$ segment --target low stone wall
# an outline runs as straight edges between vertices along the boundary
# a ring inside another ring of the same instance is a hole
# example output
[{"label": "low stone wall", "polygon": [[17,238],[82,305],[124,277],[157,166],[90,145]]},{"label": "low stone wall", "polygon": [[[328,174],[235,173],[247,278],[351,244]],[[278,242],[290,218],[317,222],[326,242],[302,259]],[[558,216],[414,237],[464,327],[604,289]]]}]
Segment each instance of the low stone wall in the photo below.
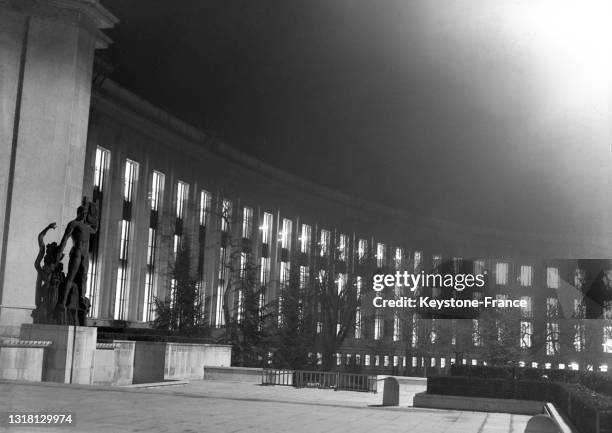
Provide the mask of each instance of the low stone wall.
[{"label": "low stone wall", "polygon": [[31,341],[21,340],[17,338],[8,338],[4,339],[0,339],[0,379],[32,381],[42,382],[44,363],[44,353],[47,347],[51,345],[51,341]]},{"label": "low stone wall", "polygon": [[134,368],[133,383],[161,382],[167,380],[204,379],[204,366],[230,367],[231,359],[231,346],[210,344],[197,344],[154,342],[142,342],[138,341],[135,346],[134,359]]},{"label": "low stone wall", "polygon": [[423,392],[415,395],[413,401],[413,407],[472,411],[495,412],[517,414],[534,415],[542,412],[545,402],[530,400],[500,399],[433,394]]},{"label": "low stone wall", "polygon": [[166,343],[166,351],[164,373],[164,379],[204,379],[204,366],[225,366],[229,367],[231,362],[231,347],[223,345],[201,344]]},{"label": "low stone wall", "polygon": [[99,385],[129,385],[133,383],[134,363],[134,355],[136,342],[130,341],[115,340],[110,342],[97,342],[96,349],[94,355],[94,384]]},{"label": "low stone wall", "polygon": [[214,367],[204,366],[204,379],[209,380],[220,380],[233,382],[256,383],[261,384],[262,380],[262,368],[234,367]]}]

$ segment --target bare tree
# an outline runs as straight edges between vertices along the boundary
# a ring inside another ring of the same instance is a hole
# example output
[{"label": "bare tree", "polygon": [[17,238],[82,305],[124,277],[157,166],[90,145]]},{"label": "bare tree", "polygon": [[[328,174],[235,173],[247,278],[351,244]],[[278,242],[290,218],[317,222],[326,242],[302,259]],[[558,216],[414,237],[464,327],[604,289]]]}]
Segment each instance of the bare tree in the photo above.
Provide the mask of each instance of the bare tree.
[{"label": "bare tree", "polygon": [[520,310],[509,308],[499,308],[487,310],[483,312],[478,320],[482,343],[482,357],[488,364],[495,365],[507,365],[510,363],[514,363],[524,355],[520,346],[521,332],[521,319]]},{"label": "bare tree", "polygon": [[169,281],[170,288],[167,292],[164,299],[154,297],[154,305],[155,317],[152,323],[154,328],[175,331],[180,334],[194,336],[208,336],[210,330],[206,318],[203,306],[203,302],[200,291],[201,279],[191,267],[192,260],[188,241],[184,243],[177,253],[175,262],[171,269]]},{"label": "bare tree", "polygon": [[358,302],[354,283],[350,281],[345,284],[339,284],[330,271],[321,269],[315,279],[314,293],[317,306],[318,321],[320,325],[317,341],[321,351],[323,368],[327,370],[334,368],[335,364],[334,360],[337,353],[350,332],[354,332],[355,320],[355,314]]}]

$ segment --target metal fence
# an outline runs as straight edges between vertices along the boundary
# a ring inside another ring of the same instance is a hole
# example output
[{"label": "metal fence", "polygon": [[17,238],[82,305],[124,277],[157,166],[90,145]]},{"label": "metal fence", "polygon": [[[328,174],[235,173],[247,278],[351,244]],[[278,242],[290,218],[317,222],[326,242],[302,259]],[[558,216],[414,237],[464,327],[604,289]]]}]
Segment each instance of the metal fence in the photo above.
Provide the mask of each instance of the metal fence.
[{"label": "metal fence", "polygon": [[375,375],[357,374],[334,372],[291,370],[263,369],[262,374],[262,385],[282,385],[298,387],[307,387],[325,389],[343,390],[367,392],[377,393],[377,379]]}]

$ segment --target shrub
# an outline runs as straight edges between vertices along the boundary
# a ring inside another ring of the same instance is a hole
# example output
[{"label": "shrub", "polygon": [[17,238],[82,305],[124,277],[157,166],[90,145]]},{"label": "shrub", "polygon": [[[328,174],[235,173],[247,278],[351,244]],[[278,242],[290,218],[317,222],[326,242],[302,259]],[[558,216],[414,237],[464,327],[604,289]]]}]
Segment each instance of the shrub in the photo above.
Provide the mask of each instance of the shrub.
[{"label": "shrub", "polygon": [[527,368],[503,366],[480,366],[452,365],[450,370],[451,376],[479,377],[480,378],[497,378],[538,381],[547,380],[571,384],[579,384],[598,393],[612,398],[612,376],[598,372],[584,371],[562,370]]},{"label": "shrub", "polygon": [[[593,388],[609,389],[609,379],[601,374],[589,372],[555,370],[517,369],[518,374],[510,374],[513,368],[499,367],[492,368],[488,367],[456,366],[459,368],[451,368],[452,376],[428,378],[427,393],[473,397],[518,399],[554,402],[581,433],[588,433],[612,430],[612,397],[596,392]],[[505,376],[504,378],[486,377],[481,376]],[[589,382],[591,387],[585,386],[582,382]]]}]

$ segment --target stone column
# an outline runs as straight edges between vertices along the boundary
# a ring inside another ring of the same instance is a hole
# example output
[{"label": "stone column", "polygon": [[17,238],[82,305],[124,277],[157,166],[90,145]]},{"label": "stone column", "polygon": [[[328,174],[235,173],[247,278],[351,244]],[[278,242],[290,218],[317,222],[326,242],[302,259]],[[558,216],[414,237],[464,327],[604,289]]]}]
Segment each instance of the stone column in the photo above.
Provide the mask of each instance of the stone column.
[{"label": "stone column", "polygon": [[106,47],[111,41],[98,30],[112,27],[118,20],[96,0],[0,0],[0,129],[0,335],[17,335],[20,324],[32,322],[31,313],[35,306],[36,272],[33,265],[38,252],[37,235],[48,223],[57,222],[58,230],[48,234],[46,242],[59,241],[66,225],[74,216],[81,199],[88,120],[89,113],[94,50]]}]

